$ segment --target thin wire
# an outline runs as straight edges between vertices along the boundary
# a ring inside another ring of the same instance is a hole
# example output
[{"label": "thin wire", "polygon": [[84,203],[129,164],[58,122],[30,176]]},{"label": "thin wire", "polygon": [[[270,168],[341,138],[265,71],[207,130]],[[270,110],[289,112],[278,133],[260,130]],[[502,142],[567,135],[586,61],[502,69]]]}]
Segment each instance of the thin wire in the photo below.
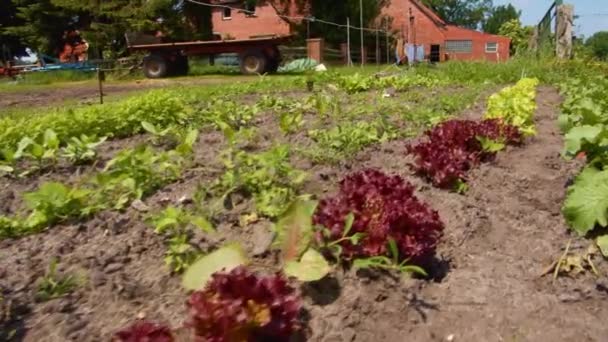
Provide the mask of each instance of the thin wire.
[{"label": "thin wire", "polygon": [[[348,28],[357,30],[361,30],[369,32],[381,32],[385,34],[390,34],[390,32],[383,30],[379,29],[363,28],[355,26],[349,26],[332,22],[327,21],[313,17],[296,16],[292,16],[282,15],[277,13],[276,16],[284,19],[296,21],[303,20],[301,21],[317,22],[341,28]],[[215,8],[221,8],[233,10],[243,12],[250,15],[255,15],[255,11],[251,11],[246,9],[241,8],[237,8],[225,5],[215,4],[211,4],[198,1],[194,0],[185,0],[195,4]]]}]

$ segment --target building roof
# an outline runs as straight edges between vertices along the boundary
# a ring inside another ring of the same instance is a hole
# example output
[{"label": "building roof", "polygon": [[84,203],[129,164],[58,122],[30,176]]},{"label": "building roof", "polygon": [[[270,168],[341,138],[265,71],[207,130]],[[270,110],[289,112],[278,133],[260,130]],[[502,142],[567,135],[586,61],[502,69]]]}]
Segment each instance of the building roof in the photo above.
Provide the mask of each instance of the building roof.
[{"label": "building roof", "polygon": [[438,15],[431,9],[424,4],[419,1],[421,0],[411,0],[412,5],[413,4],[423,13],[437,25],[440,26],[444,26],[446,25],[446,21]]},{"label": "building roof", "polygon": [[475,39],[473,38],[484,39],[493,38],[497,40],[507,41],[511,42],[510,38],[503,36],[486,33],[452,24],[449,24],[431,9],[419,0],[410,0],[411,3],[415,5],[418,9],[436,24],[438,28],[443,30],[446,39],[461,39],[466,38]]},{"label": "building roof", "polygon": [[506,41],[511,41],[511,39],[505,36],[491,34],[450,24],[445,27],[444,34],[447,40],[454,39],[461,39],[465,38],[474,39],[474,38],[481,39],[487,39],[492,38],[497,40]]}]

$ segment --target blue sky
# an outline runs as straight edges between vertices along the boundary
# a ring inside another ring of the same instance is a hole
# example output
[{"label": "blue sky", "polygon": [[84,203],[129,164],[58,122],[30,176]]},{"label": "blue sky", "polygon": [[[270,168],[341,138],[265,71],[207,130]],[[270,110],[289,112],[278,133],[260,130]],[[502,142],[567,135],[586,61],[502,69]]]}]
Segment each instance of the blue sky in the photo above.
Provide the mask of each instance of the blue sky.
[{"label": "blue sky", "polygon": [[[575,31],[577,35],[583,34],[587,38],[597,31],[608,30],[608,0],[566,0],[563,2],[573,4],[575,8],[575,14],[581,16],[575,23]],[[522,21],[524,25],[533,25],[538,23],[554,0],[494,0],[494,5],[501,5],[511,3],[517,8],[522,11]]]}]

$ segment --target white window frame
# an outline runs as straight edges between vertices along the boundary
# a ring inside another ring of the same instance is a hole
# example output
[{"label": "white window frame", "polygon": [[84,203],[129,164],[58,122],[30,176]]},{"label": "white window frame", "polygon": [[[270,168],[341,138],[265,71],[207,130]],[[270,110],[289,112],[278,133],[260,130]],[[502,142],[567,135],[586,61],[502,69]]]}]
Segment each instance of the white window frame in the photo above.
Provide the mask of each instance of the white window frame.
[{"label": "white window frame", "polygon": [[[232,20],[232,9],[225,7],[223,8],[222,9],[222,20]],[[230,16],[226,16],[226,11],[229,11]]]},{"label": "white window frame", "polygon": [[[499,48],[499,43],[497,42],[486,42],[485,48],[485,52],[488,53],[497,53]],[[494,46],[494,48],[492,49],[489,48],[489,44],[490,45],[493,44]]]},{"label": "white window frame", "polygon": [[[473,40],[469,40],[466,39],[462,40],[446,40],[445,43],[445,51],[448,53],[464,53],[469,54],[473,52]],[[454,48],[450,48],[450,43],[457,45],[455,49]],[[463,48],[466,46],[468,48]]]}]

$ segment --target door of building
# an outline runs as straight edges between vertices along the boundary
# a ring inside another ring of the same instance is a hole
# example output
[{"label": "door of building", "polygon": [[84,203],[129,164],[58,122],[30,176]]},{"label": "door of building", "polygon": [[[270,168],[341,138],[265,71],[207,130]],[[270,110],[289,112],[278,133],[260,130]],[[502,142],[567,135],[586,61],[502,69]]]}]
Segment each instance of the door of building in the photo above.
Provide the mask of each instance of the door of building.
[{"label": "door of building", "polygon": [[435,63],[441,62],[440,61],[440,45],[431,45],[430,54],[430,62]]}]

